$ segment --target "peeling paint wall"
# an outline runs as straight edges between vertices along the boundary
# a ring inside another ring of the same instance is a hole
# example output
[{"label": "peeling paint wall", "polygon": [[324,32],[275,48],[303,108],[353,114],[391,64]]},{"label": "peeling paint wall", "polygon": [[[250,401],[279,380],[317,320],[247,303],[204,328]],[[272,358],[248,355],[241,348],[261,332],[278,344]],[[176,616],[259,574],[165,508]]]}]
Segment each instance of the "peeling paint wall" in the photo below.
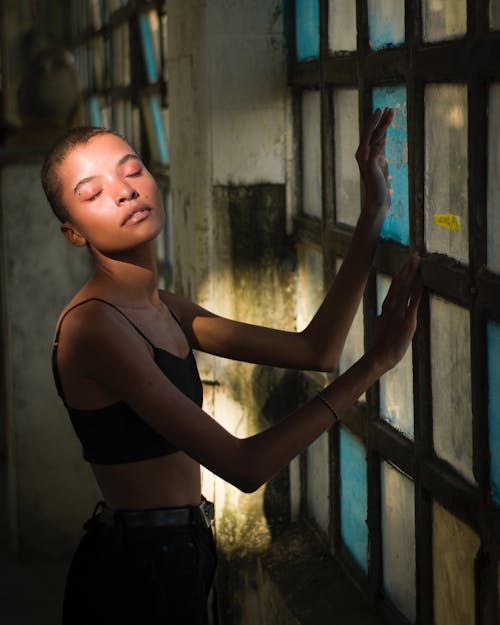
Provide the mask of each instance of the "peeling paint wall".
[{"label": "peeling paint wall", "polygon": [[[245,1],[217,0],[208,2],[175,0],[169,3],[169,91],[171,118],[171,187],[173,230],[175,234],[174,287],[219,314],[252,323],[294,330],[296,325],[296,251],[287,229],[291,191],[287,179],[291,148],[282,2],[274,0]],[[263,577],[258,571],[256,556],[267,549],[276,530],[290,521],[290,482],[288,469],[253,494],[245,494],[205,472],[204,493],[215,499],[217,537],[220,555],[219,578],[219,607],[221,623],[262,622],[256,602],[256,588],[260,598],[268,596],[267,606],[274,605]],[[241,437],[256,433],[290,412],[304,395],[304,383],[298,373],[218,359],[199,354],[198,361],[205,384],[205,406],[228,430]],[[287,621],[276,605],[269,614],[270,622]]]}]

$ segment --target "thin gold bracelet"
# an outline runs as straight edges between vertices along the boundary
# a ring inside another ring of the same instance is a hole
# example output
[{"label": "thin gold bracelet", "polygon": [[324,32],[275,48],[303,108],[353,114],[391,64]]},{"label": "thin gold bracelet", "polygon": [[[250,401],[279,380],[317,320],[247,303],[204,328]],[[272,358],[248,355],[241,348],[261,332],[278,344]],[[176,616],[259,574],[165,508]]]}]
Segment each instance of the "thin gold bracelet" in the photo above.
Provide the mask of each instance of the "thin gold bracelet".
[{"label": "thin gold bracelet", "polygon": [[336,411],[328,399],[326,399],[319,391],[316,396],[319,400],[323,402],[325,405],[331,412],[335,418],[336,421],[340,421],[340,419]]}]

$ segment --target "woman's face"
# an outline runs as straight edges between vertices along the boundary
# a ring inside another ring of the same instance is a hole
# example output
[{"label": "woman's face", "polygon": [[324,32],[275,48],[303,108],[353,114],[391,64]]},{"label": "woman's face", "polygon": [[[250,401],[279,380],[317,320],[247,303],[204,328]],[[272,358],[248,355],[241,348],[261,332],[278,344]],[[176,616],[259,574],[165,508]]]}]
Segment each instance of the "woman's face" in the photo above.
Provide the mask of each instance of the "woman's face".
[{"label": "woman's face", "polygon": [[59,167],[59,176],[62,186],[62,198],[72,220],[63,226],[69,226],[69,232],[74,230],[94,248],[104,253],[116,253],[129,251],[141,244],[151,240],[159,234],[164,224],[164,212],[158,187],[153,177],[127,142],[113,134],[101,134],[94,137],[88,142],[72,149]]}]

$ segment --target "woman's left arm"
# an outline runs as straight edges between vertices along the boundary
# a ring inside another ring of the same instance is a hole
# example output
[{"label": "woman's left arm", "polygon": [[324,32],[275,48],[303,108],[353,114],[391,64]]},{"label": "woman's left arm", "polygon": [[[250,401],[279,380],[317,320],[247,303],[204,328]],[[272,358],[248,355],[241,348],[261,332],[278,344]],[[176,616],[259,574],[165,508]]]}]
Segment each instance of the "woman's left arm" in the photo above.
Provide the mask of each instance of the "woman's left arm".
[{"label": "woman's left arm", "polygon": [[163,299],[179,319],[194,348],[231,359],[289,368],[311,370],[331,371],[336,369],[345,341],[363,294],[383,221],[390,201],[390,192],[385,154],[386,133],[394,114],[392,109],[375,111],[363,133],[356,156],[365,190],[364,204],[343,263],[323,302],[307,327],[301,332],[289,332],[242,323],[217,316],[184,298],[167,293],[162,294]]}]

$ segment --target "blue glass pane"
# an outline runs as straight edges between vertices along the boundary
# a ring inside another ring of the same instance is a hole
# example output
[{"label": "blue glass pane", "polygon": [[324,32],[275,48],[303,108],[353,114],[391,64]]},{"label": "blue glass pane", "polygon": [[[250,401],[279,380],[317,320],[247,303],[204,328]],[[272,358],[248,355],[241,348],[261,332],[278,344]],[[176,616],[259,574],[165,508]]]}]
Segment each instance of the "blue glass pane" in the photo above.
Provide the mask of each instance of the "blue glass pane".
[{"label": "blue glass pane", "polygon": [[407,132],[407,107],[406,88],[403,84],[393,87],[374,88],[372,97],[374,109],[388,106],[395,109],[395,117],[387,132],[386,153],[389,166],[389,171],[393,193],[390,207],[382,228],[381,237],[392,239],[405,245],[409,245],[409,212],[408,189],[408,155]]},{"label": "blue glass pane", "polygon": [[347,428],[341,426],[340,433],[340,494],[341,516],[341,537],[353,558],[366,573],[368,566],[368,542],[367,513],[367,471],[366,454],[363,444],[358,438],[351,434]]},{"label": "blue glass pane", "polygon": [[103,125],[103,122],[100,108],[99,101],[97,96],[91,96],[88,101],[89,111],[89,115],[90,125],[99,127]]},{"label": "blue glass pane", "polygon": [[371,48],[377,50],[385,47],[403,44],[405,40],[405,4],[404,0],[368,0],[369,33],[370,43]]},{"label": "blue glass pane", "polygon": [[153,37],[156,34],[151,31],[149,20],[147,14],[142,14],[139,18],[140,31],[145,64],[147,79],[150,84],[155,83],[158,79],[158,67],[154,48]]},{"label": "blue glass pane", "polygon": [[159,102],[156,97],[152,96],[150,100],[151,113],[154,131],[154,136],[157,142],[157,154],[159,162],[165,165],[169,164],[169,156],[166,138],[166,134],[161,114]]},{"label": "blue glass pane", "polygon": [[500,506],[500,395],[499,391],[500,385],[500,324],[493,322],[489,322],[487,328],[488,358],[488,403],[489,425],[490,470],[490,477],[492,497],[496,504]]},{"label": "blue glass pane", "polygon": [[319,57],[319,0],[295,0],[295,7],[296,39],[296,51],[297,61],[302,61]]}]

